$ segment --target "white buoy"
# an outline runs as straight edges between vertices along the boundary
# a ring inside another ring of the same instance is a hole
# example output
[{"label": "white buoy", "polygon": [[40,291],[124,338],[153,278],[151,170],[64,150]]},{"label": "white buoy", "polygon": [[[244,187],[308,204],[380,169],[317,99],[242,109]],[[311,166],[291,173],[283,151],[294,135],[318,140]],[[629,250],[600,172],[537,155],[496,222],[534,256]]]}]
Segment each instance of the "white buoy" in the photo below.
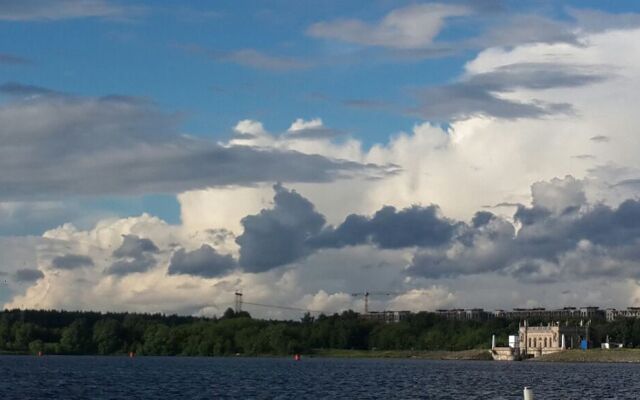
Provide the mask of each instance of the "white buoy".
[{"label": "white buoy", "polygon": [[533,390],[528,387],[525,387],[524,390],[524,400],[534,400]]}]

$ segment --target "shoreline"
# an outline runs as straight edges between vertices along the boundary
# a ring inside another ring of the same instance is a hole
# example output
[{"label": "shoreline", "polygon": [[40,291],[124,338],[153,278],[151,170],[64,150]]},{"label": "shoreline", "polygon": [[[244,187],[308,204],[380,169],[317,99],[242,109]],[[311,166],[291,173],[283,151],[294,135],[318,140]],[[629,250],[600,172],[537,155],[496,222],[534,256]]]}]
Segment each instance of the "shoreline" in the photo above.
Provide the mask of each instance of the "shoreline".
[{"label": "shoreline", "polygon": [[572,350],[547,355],[537,358],[533,358],[521,361],[499,361],[493,360],[488,349],[479,349],[459,351],[412,351],[392,350],[388,351],[376,350],[318,350],[306,357],[348,358],[393,359],[417,359],[451,361],[491,361],[508,363],[513,362],[562,363],[640,363],[640,349],[624,348],[605,350],[606,349]]},{"label": "shoreline", "polygon": [[353,350],[331,349],[317,349],[307,357],[329,358],[359,358],[382,359],[410,359],[443,360],[488,361],[492,359],[488,349],[478,349],[458,351],[436,350],[425,350],[421,351],[403,350]]},{"label": "shoreline", "polygon": [[527,362],[574,363],[640,363],[640,349],[630,348],[623,348],[621,349],[590,349],[585,351],[576,349],[547,355],[527,360]]},{"label": "shoreline", "polygon": [[[334,358],[357,359],[406,359],[448,361],[493,361],[501,363],[520,362],[549,363],[640,363],[640,349],[625,348],[606,350],[602,349],[578,350],[570,350],[521,361],[494,361],[488,349],[478,349],[458,351],[435,350],[427,351],[395,350],[355,350],[333,349],[316,349],[311,353],[301,353],[302,359],[309,358]],[[236,354],[234,355],[216,356],[211,358],[291,358],[294,355],[261,354],[257,355]],[[41,357],[55,356],[88,357],[130,357],[126,354],[99,355],[91,354],[45,354]],[[0,356],[23,356],[40,357],[36,354],[15,352],[0,352]],[[194,357],[176,355],[170,356],[148,355],[137,355],[132,358],[161,357]]]}]

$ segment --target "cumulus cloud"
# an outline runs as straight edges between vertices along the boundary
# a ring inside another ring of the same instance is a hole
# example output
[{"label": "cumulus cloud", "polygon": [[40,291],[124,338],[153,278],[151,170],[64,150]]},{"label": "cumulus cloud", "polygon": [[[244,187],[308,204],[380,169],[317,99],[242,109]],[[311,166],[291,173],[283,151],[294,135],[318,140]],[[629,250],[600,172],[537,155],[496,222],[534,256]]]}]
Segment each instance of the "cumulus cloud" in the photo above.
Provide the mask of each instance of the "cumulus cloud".
[{"label": "cumulus cloud", "polygon": [[[577,179],[569,177],[536,183],[535,206],[521,206],[512,221],[486,211],[477,212],[469,223],[442,217],[436,206],[414,207],[398,210],[384,207],[370,217],[354,214],[347,219],[358,218],[362,229],[346,230],[358,240],[344,240],[333,246],[319,246],[314,239],[346,229],[326,226],[324,218],[309,201],[296,192],[276,184],[273,206],[243,220],[244,233],[237,238],[238,249],[228,249],[221,253],[213,247],[213,242],[228,239],[203,233],[195,235],[183,226],[171,226],[149,216],[102,222],[90,231],[80,231],[68,225],[46,233],[47,242],[36,250],[39,260],[47,265],[50,255],[69,248],[81,250],[92,258],[97,268],[75,268],[72,275],[53,274],[37,277],[24,295],[15,298],[13,304],[36,304],[49,307],[72,307],[69,289],[77,300],[98,309],[168,310],[194,313],[221,312],[231,303],[233,290],[244,288],[248,301],[286,305],[330,312],[345,309],[362,309],[361,301],[348,295],[353,292],[379,289],[404,293],[388,299],[372,299],[371,309],[403,309],[418,310],[483,303],[505,307],[505,302],[521,306],[531,299],[541,300],[526,285],[542,283],[557,286],[570,280],[572,290],[583,290],[582,282],[602,279],[620,281],[638,278],[637,245],[640,240],[640,201],[628,200],[616,207],[582,202],[575,210]],[[493,299],[490,288],[498,282],[528,293],[508,298]],[[522,219],[521,210],[545,210],[525,223]],[[280,317],[284,315],[267,310],[255,312],[259,315]],[[608,303],[622,301],[598,296],[592,297]],[[238,268],[232,254],[240,254],[242,268]],[[149,233],[149,243],[139,238],[143,231]],[[554,300],[566,302],[574,298],[553,296]],[[82,278],[69,288],[65,281]],[[193,301],[195,297],[211,299],[205,302]],[[206,285],[200,278],[214,281]]]},{"label": "cumulus cloud", "polygon": [[[634,87],[638,85],[638,31],[611,30],[582,36],[579,45],[560,42],[517,47],[487,49],[467,64],[461,79],[498,91],[500,99],[527,105],[570,104],[570,112],[554,114],[552,118],[517,118],[483,114],[453,121],[445,129],[429,123],[417,123],[411,131],[394,134],[388,142],[367,147],[355,141],[337,145],[316,141],[312,151],[325,155],[336,154],[357,162],[398,165],[398,173],[376,180],[355,180],[322,184],[286,184],[308,199],[330,224],[307,240],[301,257],[282,268],[269,270],[261,275],[285,271],[289,284],[293,274],[334,289],[325,293],[351,292],[347,285],[362,282],[362,290],[378,288],[425,288],[437,281],[457,297],[453,304],[490,304],[496,307],[582,303],[581,291],[599,304],[632,303],[636,263],[631,256],[636,233],[614,221],[626,210],[632,210],[638,190],[638,139],[630,99],[639,99]],[[436,204],[454,227],[454,233],[438,245],[384,249],[374,242],[367,223],[384,204],[394,206],[397,214],[413,205]],[[235,221],[265,208],[272,191],[266,184],[250,188],[182,193],[183,220],[192,226],[214,221],[241,235],[243,227]],[[256,120],[245,126],[260,127],[255,137],[268,138],[263,145],[308,151],[300,141],[279,142]],[[313,246],[326,230],[336,237],[339,229],[346,231],[334,247]],[[205,207],[213,201],[237,204],[229,218],[226,207],[218,210]],[[369,252],[375,260],[359,263],[360,252]],[[490,213],[477,211],[487,204],[501,204]],[[355,272],[367,269],[377,282]],[[588,154],[594,157],[575,159],[574,154]],[[305,288],[314,295],[323,287]],[[350,237],[365,238],[365,242],[346,240]],[[381,273],[386,267],[394,273]],[[505,288],[497,295],[495,287]],[[612,185],[627,180],[629,184]]]},{"label": "cumulus cloud", "polygon": [[94,263],[91,257],[85,255],[75,254],[67,254],[60,256],[56,256],[52,261],[52,266],[57,269],[66,270],[71,270],[80,268],[85,267],[93,266]]},{"label": "cumulus cloud", "polygon": [[407,310],[416,312],[424,310],[433,310],[450,307],[455,304],[456,298],[455,294],[450,291],[446,287],[435,285],[430,287],[419,289],[413,289],[393,298],[388,304],[393,310]]},{"label": "cumulus cloud", "polygon": [[205,244],[198,249],[188,252],[183,249],[176,251],[172,256],[168,271],[169,275],[178,275],[182,274],[196,276],[206,278],[211,278],[224,275],[236,266],[236,262],[231,255],[221,255],[215,249],[210,246]]},{"label": "cumulus cloud", "polygon": [[544,208],[556,213],[561,213],[573,209],[578,209],[587,202],[583,182],[567,175],[564,179],[554,178],[550,181],[545,181],[537,182],[532,185],[532,206]]}]

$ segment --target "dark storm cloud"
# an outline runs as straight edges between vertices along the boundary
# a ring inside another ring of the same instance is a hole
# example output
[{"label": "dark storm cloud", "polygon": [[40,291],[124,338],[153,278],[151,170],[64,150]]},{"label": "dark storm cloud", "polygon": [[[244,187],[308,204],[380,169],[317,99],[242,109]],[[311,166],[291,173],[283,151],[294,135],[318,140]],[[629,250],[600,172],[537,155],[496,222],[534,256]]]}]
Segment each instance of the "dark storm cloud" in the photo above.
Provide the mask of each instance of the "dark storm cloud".
[{"label": "dark storm cloud", "polygon": [[615,208],[602,204],[590,205],[586,201],[582,182],[570,176],[532,184],[533,207],[518,205],[513,218],[519,230],[512,222],[486,211],[476,212],[470,224],[441,217],[437,206],[420,207],[415,206],[400,210],[390,207],[384,207],[370,217],[351,213],[338,227],[324,226],[324,217],[317,213],[310,202],[295,192],[277,186],[274,207],[243,219],[244,233],[237,240],[240,250],[240,263],[247,272],[261,272],[299,260],[323,248],[339,248],[366,244],[382,249],[417,248],[407,274],[435,279],[487,273],[507,275],[519,280],[534,283],[554,282],[565,279],[586,279],[605,276],[640,278],[640,200],[626,200]]},{"label": "dark storm cloud", "polygon": [[329,228],[309,241],[318,248],[327,247],[340,247],[371,243],[381,248],[391,249],[416,246],[423,247],[438,246],[448,242],[452,237],[456,228],[456,224],[440,216],[438,207],[434,206],[423,207],[415,206],[398,211],[394,207],[386,206],[375,213],[372,218],[353,214],[348,216],[343,223],[336,228]]},{"label": "dark storm cloud", "polygon": [[133,273],[145,272],[154,266],[156,261],[153,255],[159,252],[157,246],[149,239],[145,238],[141,238],[136,235],[123,235],[123,242],[112,254],[117,259],[105,270],[105,274],[122,276]]},{"label": "dark storm cloud", "polygon": [[474,228],[478,228],[487,225],[495,216],[493,213],[484,211],[478,211],[480,212],[476,212],[472,220],[472,225]]},{"label": "dark storm cloud", "polygon": [[541,207],[535,207],[529,208],[525,206],[519,205],[513,219],[525,225],[532,225],[538,222],[546,219],[551,213],[551,211]]},{"label": "dark storm cloud", "polygon": [[41,270],[36,269],[32,269],[26,268],[24,269],[18,269],[14,274],[14,278],[17,282],[24,283],[29,283],[34,282],[45,277]]},{"label": "dark storm cloud", "polygon": [[69,270],[76,269],[88,266],[93,266],[94,263],[91,257],[85,255],[73,254],[65,254],[67,255],[59,256],[55,257],[52,261],[52,266],[57,269],[65,270]]},{"label": "dark storm cloud", "polygon": [[274,200],[274,207],[270,209],[263,209],[259,214],[246,216],[241,221],[245,231],[235,240],[240,247],[239,263],[247,272],[262,272],[292,262],[309,254],[312,250],[306,243],[307,239],[318,233],[325,224],[325,218],[315,210],[314,205],[295,191],[290,191],[278,184],[274,186],[275,193]]},{"label": "dark storm cloud", "polygon": [[[552,282],[564,279],[586,279],[605,276],[640,279],[640,265],[638,261],[640,238],[640,200],[627,200],[615,208],[603,204],[549,208],[541,206],[529,207],[519,206],[513,219],[521,225],[517,232],[509,222],[493,215],[488,222],[467,226],[446,245],[438,248],[420,249],[415,255],[409,269],[410,274],[433,278],[440,278],[491,272],[510,275],[517,279],[534,283]],[[558,185],[559,180],[550,183],[570,192],[559,196],[562,202],[575,197],[572,178],[566,176],[567,185]]]},{"label": "dark storm cloud", "polygon": [[0,65],[17,65],[15,66],[24,65],[29,65],[33,63],[31,60],[18,56],[10,54],[4,53],[0,53]]},{"label": "dark storm cloud", "polygon": [[237,265],[232,256],[219,254],[215,249],[208,245],[204,244],[198,249],[188,252],[183,249],[176,251],[172,256],[168,271],[169,275],[177,275],[182,274],[210,278],[221,276],[233,269]]},{"label": "dark storm cloud", "polygon": [[112,263],[110,267],[104,272],[109,275],[123,276],[134,273],[140,273],[145,272],[151,268],[155,265],[155,258],[148,256],[145,256],[137,258],[127,259],[118,260]]},{"label": "dark storm cloud", "polygon": [[452,84],[424,89],[421,93],[422,105],[414,112],[429,120],[450,120],[462,119],[476,115],[485,115],[508,119],[527,118],[538,118],[555,114],[564,114],[573,112],[571,105],[566,103],[546,103],[538,101],[522,102],[501,98],[498,94],[512,91],[519,88],[539,90],[543,89],[567,87],[577,87],[599,82],[607,78],[600,65],[589,67],[547,63],[519,63],[504,66],[490,72],[472,75]]},{"label": "dark storm cloud", "polygon": [[[179,134],[180,116],[161,112],[153,103],[143,99],[124,96],[108,96],[100,98],[89,98],[66,95],[57,96],[28,96],[0,105],[0,200],[28,200],[77,195],[172,193],[211,186],[232,185],[249,185],[261,182],[325,182],[359,174],[384,173],[377,167],[289,151],[238,146],[223,146],[215,142]],[[43,89],[12,84],[4,90],[33,94]]]},{"label": "dark storm cloud", "polygon": [[322,248],[338,248],[366,244],[372,244],[380,248],[393,249],[408,247],[431,247],[443,245],[449,242],[460,225],[440,216],[439,210],[437,206],[420,207],[416,206],[398,210],[393,207],[384,207],[370,217],[354,214],[348,216],[343,223],[336,227],[325,226],[325,218],[315,210],[314,205],[295,191],[290,191],[280,185],[276,185],[273,209],[263,209],[259,214],[247,216],[241,222],[245,231],[235,240],[240,247],[240,256],[239,263],[244,270],[250,272],[261,272],[296,261]]},{"label": "dark storm cloud", "polygon": [[123,235],[123,241],[119,248],[113,252],[113,257],[123,258],[127,257],[134,258],[138,258],[142,257],[147,253],[157,253],[159,250],[155,244],[150,239],[137,237],[139,236],[128,234],[130,235]]}]

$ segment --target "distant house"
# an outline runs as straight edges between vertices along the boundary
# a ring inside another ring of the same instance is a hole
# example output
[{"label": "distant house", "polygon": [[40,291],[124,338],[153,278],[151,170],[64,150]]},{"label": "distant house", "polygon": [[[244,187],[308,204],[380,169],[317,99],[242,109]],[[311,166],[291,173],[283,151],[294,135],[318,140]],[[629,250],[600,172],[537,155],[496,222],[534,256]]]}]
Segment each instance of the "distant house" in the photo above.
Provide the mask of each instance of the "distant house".
[{"label": "distant house", "polygon": [[612,321],[621,318],[640,318],[640,307],[629,307],[625,310],[618,310],[614,308],[608,308],[606,311],[606,321]]},{"label": "distant house", "polygon": [[397,323],[405,319],[412,314],[410,311],[372,311],[364,314],[360,314],[360,318],[373,321],[389,323]]},{"label": "distant house", "polygon": [[491,351],[493,358],[497,360],[511,360],[534,357],[560,352],[572,348],[578,348],[583,341],[588,341],[588,326],[576,326],[562,325],[558,323],[549,323],[545,325],[533,326],[529,326],[526,320],[519,327],[519,331],[517,336],[513,335],[509,337],[509,347],[496,347],[494,338]]},{"label": "distant house", "polygon": [[582,340],[588,337],[588,326],[563,326],[557,323],[550,323],[546,325],[536,326],[529,326],[526,322],[519,327],[519,345],[521,354],[526,357],[537,357],[542,355],[554,353],[571,348],[578,348]]}]

